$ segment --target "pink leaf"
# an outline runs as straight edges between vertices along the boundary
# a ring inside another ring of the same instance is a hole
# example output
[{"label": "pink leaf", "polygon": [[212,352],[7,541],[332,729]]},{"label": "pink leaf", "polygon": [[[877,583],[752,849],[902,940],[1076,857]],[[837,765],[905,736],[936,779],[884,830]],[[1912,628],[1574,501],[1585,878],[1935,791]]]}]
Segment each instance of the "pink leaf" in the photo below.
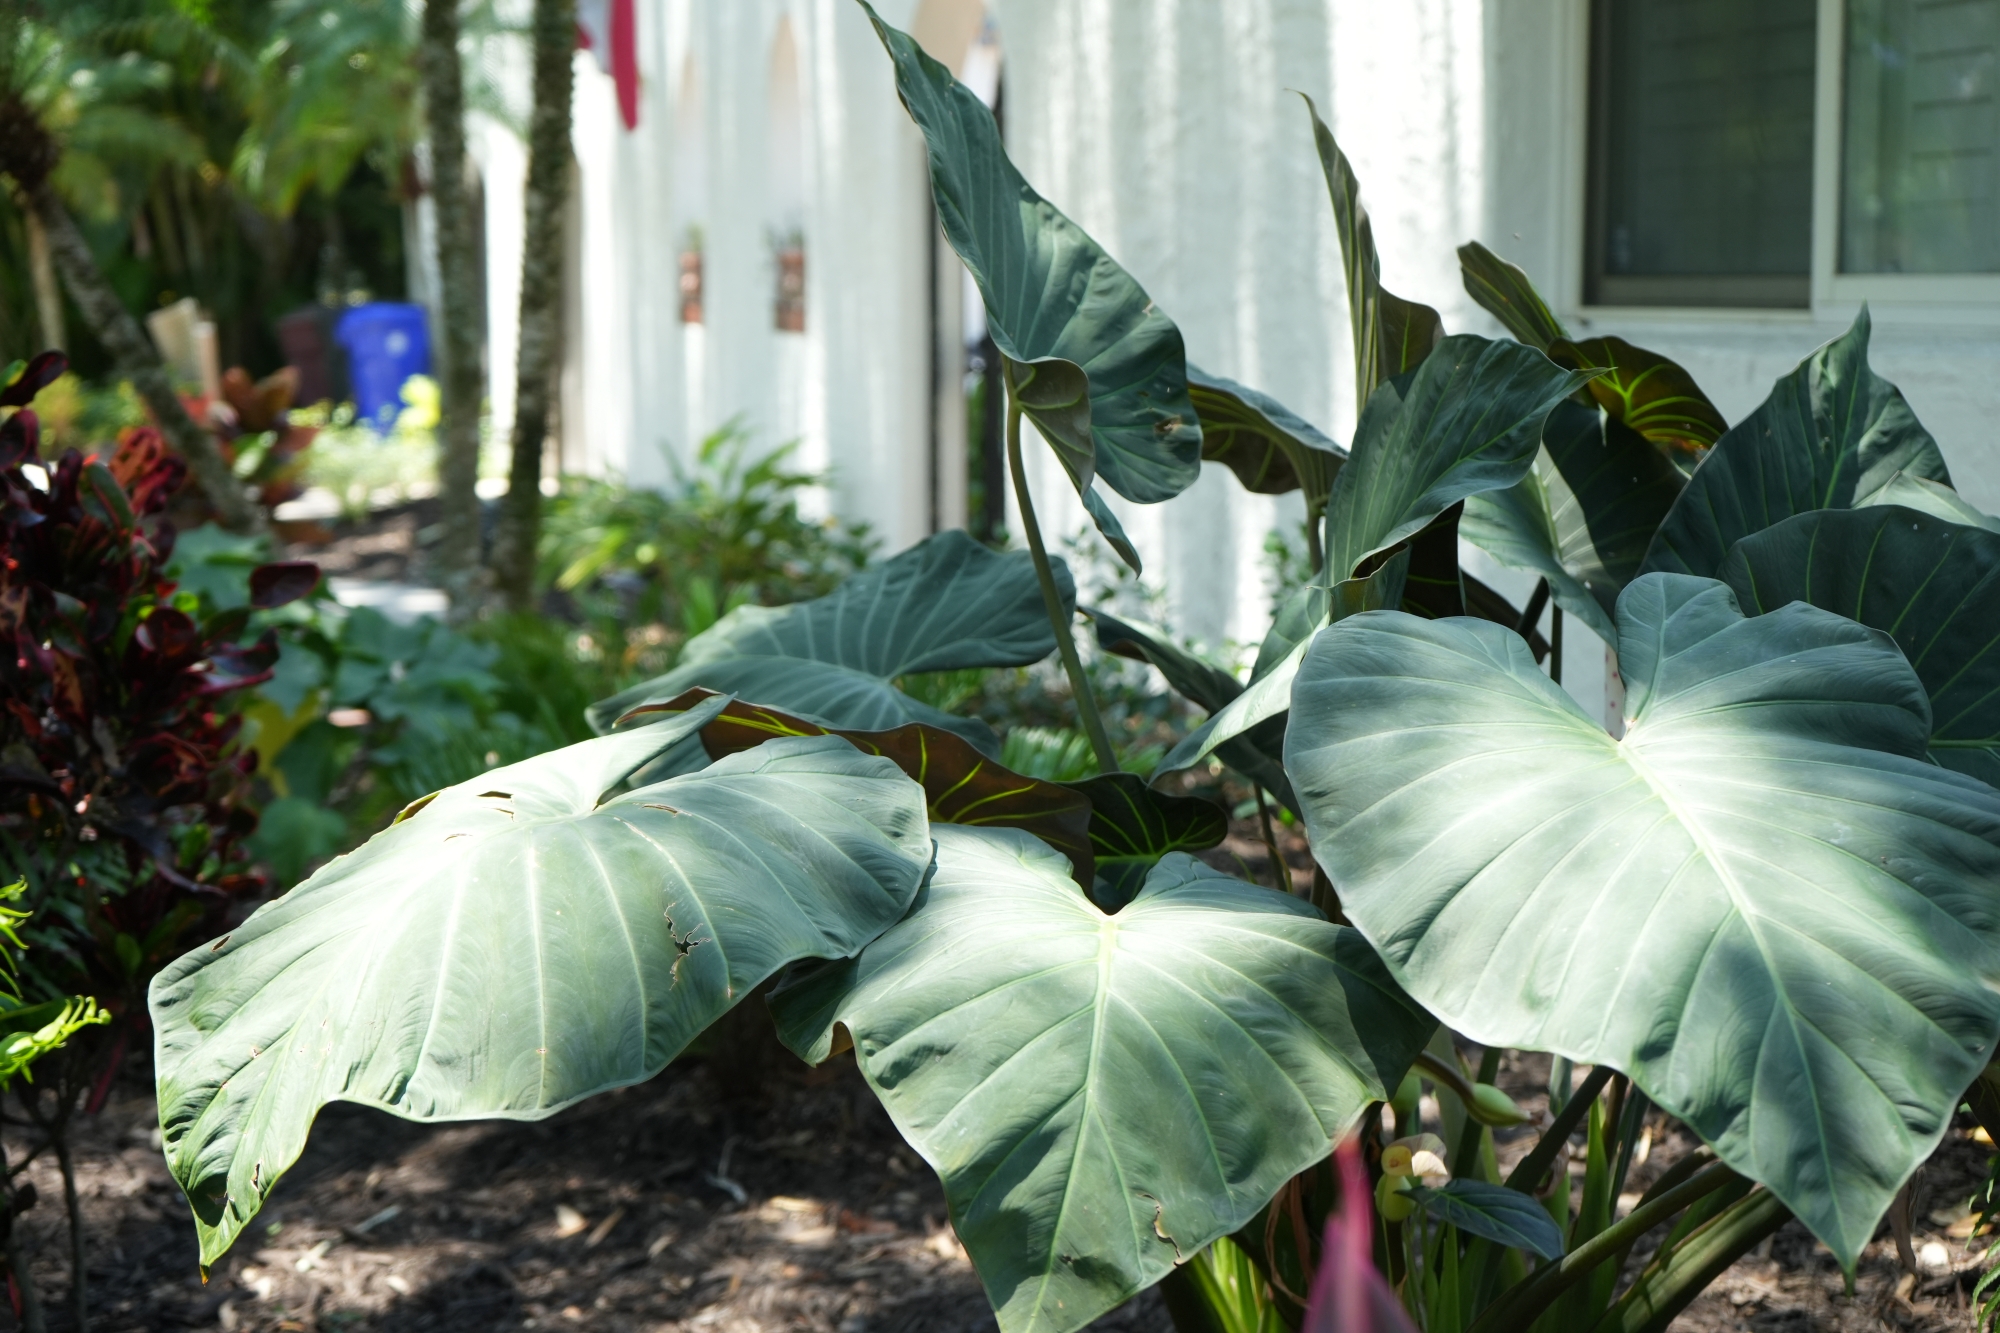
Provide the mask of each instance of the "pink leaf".
[{"label": "pink leaf", "polygon": [[1406,1313],[1373,1261],[1373,1218],[1370,1189],[1357,1142],[1352,1137],[1341,1144],[1335,1154],[1342,1195],[1340,1211],[1328,1219],[1321,1261],[1314,1279],[1301,1333],[1416,1333]]}]

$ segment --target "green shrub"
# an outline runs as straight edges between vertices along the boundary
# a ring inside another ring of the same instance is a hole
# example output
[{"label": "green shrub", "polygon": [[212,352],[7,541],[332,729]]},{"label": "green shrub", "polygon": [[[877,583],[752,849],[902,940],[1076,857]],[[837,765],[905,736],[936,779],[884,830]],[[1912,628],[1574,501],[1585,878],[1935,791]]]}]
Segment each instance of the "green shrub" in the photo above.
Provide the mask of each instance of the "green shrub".
[{"label": "green shrub", "polygon": [[702,441],[691,471],[678,467],[672,485],[659,491],[631,487],[620,479],[567,478],[544,518],[539,562],[543,582],[570,599],[596,636],[596,647],[629,668],[655,673],[671,662],[672,644],[711,627],[725,612],[744,604],[774,605],[822,595],[868,562],[876,544],[865,524],[807,519],[800,511],[801,494],[824,484],[824,478],[788,467],[793,445],[753,454],[748,435],[732,422]]}]

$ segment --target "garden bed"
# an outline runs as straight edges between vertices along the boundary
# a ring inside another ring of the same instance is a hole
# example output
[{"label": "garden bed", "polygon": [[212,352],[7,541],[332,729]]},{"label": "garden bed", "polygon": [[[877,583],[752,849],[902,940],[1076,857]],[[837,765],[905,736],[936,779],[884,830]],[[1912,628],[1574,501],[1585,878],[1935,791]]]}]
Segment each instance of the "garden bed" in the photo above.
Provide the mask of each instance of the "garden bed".
[{"label": "garden bed", "polygon": [[[732,1097],[745,1072],[740,1051],[726,1067],[690,1058],[649,1083],[591,1100],[545,1122],[417,1126],[359,1106],[326,1110],[303,1156],[237,1247],[202,1284],[188,1212],[161,1159],[149,1085],[133,1070],[104,1111],[81,1128],[80,1185],[93,1238],[93,1328],[102,1333],[179,1328],[480,1333],[532,1328],[737,1333],[982,1333],[994,1326],[976,1277],[951,1232],[937,1179],[901,1141],[845,1055],[814,1071],[779,1053]],[[1735,1266],[1674,1325],[1687,1333],[1851,1333],[1887,1329],[1950,1333],[1974,1328],[1962,1301],[1975,1276],[1962,1240],[1948,1235],[1984,1170],[1987,1151],[1958,1126],[1919,1178],[1913,1249],[1944,1245],[1958,1275],[1905,1275],[1886,1229],[1866,1251],[1850,1298],[1831,1255],[1795,1222]],[[25,1218],[53,1330],[69,1328],[58,1177],[46,1161],[32,1172],[43,1203]],[[1163,1305],[1150,1292],[1091,1326],[1106,1333],[1170,1333]],[[1503,1066],[1501,1081],[1533,1115],[1545,1111],[1546,1059],[1532,1056]],[[1627,1188],[1641,1189],[1694,1144],[1683,1131],[1662,1129]],[[1526,1152],[1533,1130],[1502,1132],[1503,1166]],[[735,1048],[754,1023],[718,1037]]]}]

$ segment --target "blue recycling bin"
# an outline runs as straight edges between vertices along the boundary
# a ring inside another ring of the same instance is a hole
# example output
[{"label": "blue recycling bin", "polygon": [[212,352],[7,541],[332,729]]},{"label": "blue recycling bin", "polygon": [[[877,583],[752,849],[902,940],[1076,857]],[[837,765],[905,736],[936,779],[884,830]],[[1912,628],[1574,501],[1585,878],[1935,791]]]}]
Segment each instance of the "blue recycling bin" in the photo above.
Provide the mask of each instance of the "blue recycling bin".
[{"label": "blue recycling bin", "polygon": [[358,416],[383,434],[392,428],[402,408],[401,389],[409,376],[430,373],[430,352],[425,310],[421,306],[403,303],[379,302],[352,307],[341,317],[334,335],[346,352]]}]

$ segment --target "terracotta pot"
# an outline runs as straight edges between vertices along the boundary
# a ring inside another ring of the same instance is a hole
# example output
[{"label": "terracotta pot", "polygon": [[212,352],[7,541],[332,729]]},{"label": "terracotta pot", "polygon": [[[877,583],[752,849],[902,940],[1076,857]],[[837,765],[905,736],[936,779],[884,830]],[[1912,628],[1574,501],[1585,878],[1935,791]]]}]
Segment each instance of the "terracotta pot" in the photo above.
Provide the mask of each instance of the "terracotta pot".
[{"label": "terracotta pot", "polygon": [[703,253],[699,250],[687,250],[680,253],[678,282],[681,322],[687,324],[703,324]]},{"label": "terracotta pot", "polygon": [[803,248],[794,247],[779,251],[777,255],[777,286],[774,314],[774,325],[780,331],[803,332],[805,328],[805,256]]}]

